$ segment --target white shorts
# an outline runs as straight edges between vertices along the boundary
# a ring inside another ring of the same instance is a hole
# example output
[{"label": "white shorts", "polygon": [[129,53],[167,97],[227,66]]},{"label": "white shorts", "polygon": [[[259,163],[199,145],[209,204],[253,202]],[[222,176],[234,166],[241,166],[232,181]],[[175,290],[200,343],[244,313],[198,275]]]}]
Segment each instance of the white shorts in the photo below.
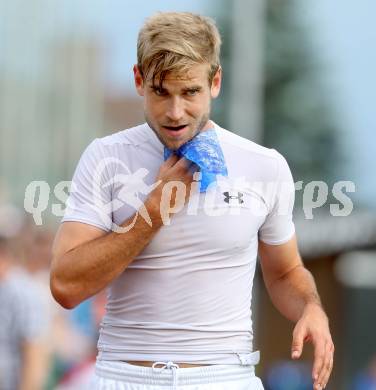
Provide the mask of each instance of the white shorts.
[{"label": "white shorts", "polygon": [[123,362],[101,361],[97,361],[95,373],[90,389],[93,390],[207,390],[264,390],[261,380],[255,374],[254,366],[250,365],[214,365],[184,368],[179,368],[178,363],[168,362],[167,363],[159,362],[154,363],[153,367],[136,366]]}]

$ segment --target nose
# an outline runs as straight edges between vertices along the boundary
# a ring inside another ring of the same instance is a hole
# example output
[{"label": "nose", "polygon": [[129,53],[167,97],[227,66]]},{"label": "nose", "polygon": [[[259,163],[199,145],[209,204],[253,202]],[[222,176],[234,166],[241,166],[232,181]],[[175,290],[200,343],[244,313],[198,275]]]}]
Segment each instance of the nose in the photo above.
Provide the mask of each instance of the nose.
[{"label": "nose", "polygon": [[166,115],[170,120],[174,122],[178,122],[183,118],[184,114],[184,104],[179,97],[173,97],[169,100]]}]

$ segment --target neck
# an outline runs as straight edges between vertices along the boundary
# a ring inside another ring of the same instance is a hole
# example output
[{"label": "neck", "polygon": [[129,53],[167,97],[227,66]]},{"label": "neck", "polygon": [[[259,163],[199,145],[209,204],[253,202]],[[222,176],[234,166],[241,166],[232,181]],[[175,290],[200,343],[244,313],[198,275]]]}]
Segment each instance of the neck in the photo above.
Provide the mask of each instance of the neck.
[{"label": "neck", "polygon": [[210,129],[214,128],[214,123],[210,120],[209,119],[203,128],[202,128],[201,132],[206,131]]}]

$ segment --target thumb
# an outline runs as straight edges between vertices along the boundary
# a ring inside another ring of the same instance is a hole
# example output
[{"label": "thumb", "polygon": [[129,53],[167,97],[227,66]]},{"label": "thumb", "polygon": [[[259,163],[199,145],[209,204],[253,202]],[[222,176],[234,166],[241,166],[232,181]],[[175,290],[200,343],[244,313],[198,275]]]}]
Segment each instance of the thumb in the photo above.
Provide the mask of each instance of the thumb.
[{"label": "thumb", "polygon": [[291,353],[292,359],[296,359],[300,358],[303,348],[304,333],[301,331],[299,331],[295,330],[293,334],[292,348]]}]

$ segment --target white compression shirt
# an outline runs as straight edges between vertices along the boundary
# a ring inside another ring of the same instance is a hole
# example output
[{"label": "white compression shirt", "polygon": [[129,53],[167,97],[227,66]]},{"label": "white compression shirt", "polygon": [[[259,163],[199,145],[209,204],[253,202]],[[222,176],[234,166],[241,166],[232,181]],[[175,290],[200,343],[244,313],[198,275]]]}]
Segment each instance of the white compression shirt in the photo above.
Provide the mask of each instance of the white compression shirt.
[{"label": "white compression shirt", "polygon": [[[239,354],[250,354],[253,349],[251,309],[252,287],[257,257],[258,239],[271,245],[287,242],[294,234],[292,211],[294,199],[294,183],[286,160],[273,149],[268,149],[214,125],[227,165],[228,177],[219,177],[216,185],[210,186],[206,193],[193,192],[188,204],[171,218],[170,224],[163,225],[152,240],[119,277],[109,286],[106,313],[102,321],[98,343],[99,359],[125,361],[162,361],[166,360],[202,364],[239,364]],[[87,147],[78,164],[73,178],[69,200],[63,221],[78,221],[110,231],[134,215],[154,183],[160,166],[163,162],[163,145],[146,123],[94,141]]]}]

